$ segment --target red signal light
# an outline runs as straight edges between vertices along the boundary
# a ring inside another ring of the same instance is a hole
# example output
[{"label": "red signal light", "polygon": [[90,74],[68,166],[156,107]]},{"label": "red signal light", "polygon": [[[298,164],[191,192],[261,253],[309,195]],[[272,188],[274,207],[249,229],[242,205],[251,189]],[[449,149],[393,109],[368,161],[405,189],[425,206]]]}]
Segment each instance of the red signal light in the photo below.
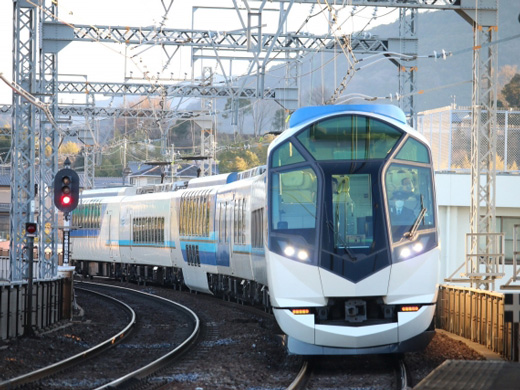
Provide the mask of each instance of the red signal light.
[{"label": "red signal light", "polygon": [[31,235],[35,235],[37,232],[37,224],[32,222],[29,222],[28,224],[27,222],[25,226],[26,234]]},{"label": "red signal light", "polygon": [[61,201],[62,205],[67,206],[71,204],[72,203],[72,199],[71,196],[67,195],[63,195],[65,196],[62,196]]},{"label": "red signal light", "polygon": [[73,170],[69,168],[64,168],[57,172],[54,179],[54,204],[59,210],[65,213],[70,213],[77,207],[79,199],[79,186],[80,182],[78,174]]}]

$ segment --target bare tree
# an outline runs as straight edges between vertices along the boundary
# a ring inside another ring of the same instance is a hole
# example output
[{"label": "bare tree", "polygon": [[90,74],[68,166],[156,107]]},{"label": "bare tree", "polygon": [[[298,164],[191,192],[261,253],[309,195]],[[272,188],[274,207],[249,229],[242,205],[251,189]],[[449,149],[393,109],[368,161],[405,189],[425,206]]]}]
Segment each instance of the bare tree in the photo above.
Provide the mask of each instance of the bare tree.
[{"label": "bare tree", "polygon": [[254,130],[254,137],[258,137],[258,136],[265,128],[272,118],[271,113],[275,111],[275,107],[273,107],[273,103],[262,99],[258,99],[253,105],[252,109],[252,113]]}]

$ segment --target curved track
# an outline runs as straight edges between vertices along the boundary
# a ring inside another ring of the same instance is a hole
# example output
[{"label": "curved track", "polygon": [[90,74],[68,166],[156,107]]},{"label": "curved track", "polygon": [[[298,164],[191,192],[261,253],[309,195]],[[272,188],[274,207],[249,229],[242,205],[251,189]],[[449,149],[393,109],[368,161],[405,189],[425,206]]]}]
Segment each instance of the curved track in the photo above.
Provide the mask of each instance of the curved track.
[{"label": "curved track", "polygon": [[[123,330],[102,343],[83,352],[59,362],[7,381],[0,383],[0,388],[15,388],[23,385],[27,388],[65,389],[73,385],[85,388],[115,388],[129,382],[135,382],[163,366],[169,360],[186,350],[197,337],[199,330],[199,321],[197,316],[189,309],[172,301],[146,293],[120,287],[106,286],[84,283],[82,289],[118,301],[132,312],[129,323]],[[129,329],[133,330],[130,334]]]},{"label": "curved track", "polygon": [[127,312],[130,319],[125,327],[116,334],[104,341],[86,350],[68,358],[47,366],[16,377],[2,382],[0,382],[0,389],[9,388],[14,388],[29,383],[33,383],[41,379],[59,372],[64,369],[78,364],[96,354],[100,353],[109,348],[113,347],[124,338],[129,335],[136,322],[136,313],[132,308],[125,303],[112,297],[94,291],[84,290],[97,295],[113,302],[121,306]]}]

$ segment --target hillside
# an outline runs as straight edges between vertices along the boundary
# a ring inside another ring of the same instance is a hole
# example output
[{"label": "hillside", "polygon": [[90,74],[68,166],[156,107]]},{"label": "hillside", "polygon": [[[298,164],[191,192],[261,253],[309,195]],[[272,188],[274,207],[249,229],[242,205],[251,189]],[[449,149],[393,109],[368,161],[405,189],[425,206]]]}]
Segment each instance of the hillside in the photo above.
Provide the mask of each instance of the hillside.
[{"label": "hillside", "polygon": [[[458,105],[471,105],[471,83],[461,84],[472,79],[472,51],[468,50],[461,54],[450,57],[445,60],[419,59],[418,64],[418,88],[427,92],[417,97],[416,104],[419,111],[448,105],[455,100]],[[471,25],[453,11],[436,11],[419,13],[418,28],[418,55],[428,55],[436,51],[456,52],[473,47],[473,37]],[[344,94],[361,93],[372,96],[387,96],[398,91],[397,67],[387,61],[359,71],[355,75]],[[516,0],[500,0],[498,40],[520,34],[520,25],[519,21],[520,3]],[[518,50],[520,38],[498,44],[499,60],[499,71],[504,65],[518,66],[520,72],[520,51]],[[382,38],[398,36],[398,22],[379,26],[368,31]],[[309,91],[317,84],[315,80],[302,79],[304,104],[310,103]],[[329,75],[334,74],[332,65],[323,67],[327,86],[332,92],[337,84]],[[339,83],[345,72],[340,71],[335,75]],[[336,65],[337,69],[345,68],[345,61]],[[314,58],[312,68],[317,68],[317,58]],[[308,73],[310,67],[306,66],[302,74]],[[451,84],[460,84],[455,87],[442,88]],[[320,79],[322,75],[314,75],[314,79]]]}]

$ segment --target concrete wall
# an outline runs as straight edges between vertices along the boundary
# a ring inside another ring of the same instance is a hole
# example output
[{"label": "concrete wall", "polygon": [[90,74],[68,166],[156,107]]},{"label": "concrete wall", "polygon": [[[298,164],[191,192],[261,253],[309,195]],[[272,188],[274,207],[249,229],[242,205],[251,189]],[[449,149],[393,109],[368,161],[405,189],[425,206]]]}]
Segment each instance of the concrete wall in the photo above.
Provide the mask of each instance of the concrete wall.
[{"label": "concrete wall", "polygon": [[[444,278],[451,276],[459,266],[465,262],[465,251],[466,235],[470,230],[471,175],[467,174],[443,173],[436,173],[436,190],[439,209],[439,216],[441,247],[441,269],[439,283],[445,283]],[[515,217],[520,218],[520,175],[509,175],[497,175],[496,192],[496,217]],[[496,282],[495,289],[499,291],[499,286],[507,282],[512,274],[512,265],[505,265],[506,276]],[[463,286],[470,286],[467,284],[456,284]],[[512,231],[507,233],[512,236]],[[454,276],[459,277],[458,273]]]}]

